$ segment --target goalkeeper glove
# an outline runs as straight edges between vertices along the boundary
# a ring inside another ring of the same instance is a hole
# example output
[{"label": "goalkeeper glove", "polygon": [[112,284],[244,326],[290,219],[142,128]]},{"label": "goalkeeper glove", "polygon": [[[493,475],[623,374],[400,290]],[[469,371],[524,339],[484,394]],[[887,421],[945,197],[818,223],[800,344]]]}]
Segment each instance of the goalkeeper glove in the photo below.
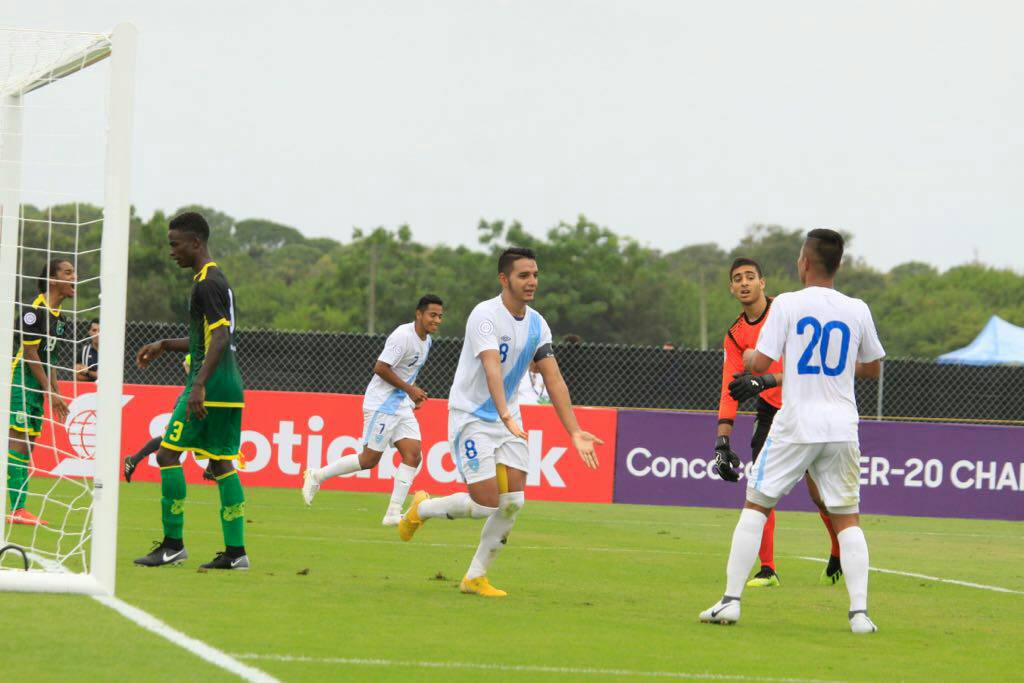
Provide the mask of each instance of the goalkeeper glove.
[{"label": "goalkeeper glove", "polygon": [[715,450],[715,462],[712,469],[725,481],[734,482],[738,481],[741,462],[738,456],[731,450],[729,436],[719,436],[716,441]]},{"label": "goalkeeper glove", "polygon": [[765,390],[776,387],[778,384],[774,374],[769,374],[757,376],[747,373],[735,373],[728,387],[730,396],[735,400],[741,402],[754,397],[758,395]]}]

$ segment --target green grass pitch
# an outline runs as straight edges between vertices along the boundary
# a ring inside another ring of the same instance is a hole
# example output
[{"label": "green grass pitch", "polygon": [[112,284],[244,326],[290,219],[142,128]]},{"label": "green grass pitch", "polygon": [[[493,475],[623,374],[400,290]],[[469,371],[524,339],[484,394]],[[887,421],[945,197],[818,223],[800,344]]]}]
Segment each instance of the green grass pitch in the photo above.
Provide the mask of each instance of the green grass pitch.
[{"label": "green grass pitch", "polygon": [[[507,546],[490,571],[493,583],[511,593],[505,600],[488,600],[460,594],[456,586],[475,548],[480,522],[430,520],[411,543],[400,543],[394,529],[380,527],[385,495],[321,492],[311,510],[303,506],[298,490],[248,489],[247,545],[253,564],[252,572],[200,573],[195,569],[221,548],[216,488],[190,485],[186,514],[186,544],[192,558],[183,566],[147,570],[130,565],[159,536],[159,487],[138,483],[121,487],[118,594],[123,600],[283,681],[358,680],[622,680],[637,679],[849,681],[1019,680],[1024,622],[1024,530],[1019,523],[865,516],[872,566],[1002,587],[1017,593],[1003,593],[894,574],[871,573],[870,607],[881,632],[860,638],[848,633],[846,587],[817,585],[822,565],[798,556],[825,556],[828,541],[816,515],[779,511],[776,545],[782,587],[745,592],[742,622],[732,627],[701,625],[695,617],[722,592],[725,559],[737,511],[681,508],[527,502]],[[144,630],[86,596],[0,594],[6,630],[0,641],[0,679],[14,681],[125,681],[231,680],[230,674]],[[30,532],[16,527],[12,541]]]}]

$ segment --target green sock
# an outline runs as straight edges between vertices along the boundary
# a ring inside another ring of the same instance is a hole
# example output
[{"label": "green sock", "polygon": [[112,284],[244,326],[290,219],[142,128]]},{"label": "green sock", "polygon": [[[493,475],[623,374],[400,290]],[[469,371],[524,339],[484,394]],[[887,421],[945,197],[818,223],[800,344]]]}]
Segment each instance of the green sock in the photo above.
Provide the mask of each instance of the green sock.
[{"label": "green sock", "polygon": [[186,483],[181,465],[160,468],[161,479],[162,505],[162,519],[165,538],[183,539],[184,513],[184,504],[186,496]]},{"label": "green sock", "polygon": [[244,546],[244,521],[245,495],[237,471],[233,471],[217,478],[217,483],[221,501],[221,519],[222,529],[226,546],[240,547]]},{"label": "green sock", "polygon": [[24,508],[29,474],[28,472],[29,462],[25,455],[9,450],[8,455],[8,492],[10,504],[10,512]]}]

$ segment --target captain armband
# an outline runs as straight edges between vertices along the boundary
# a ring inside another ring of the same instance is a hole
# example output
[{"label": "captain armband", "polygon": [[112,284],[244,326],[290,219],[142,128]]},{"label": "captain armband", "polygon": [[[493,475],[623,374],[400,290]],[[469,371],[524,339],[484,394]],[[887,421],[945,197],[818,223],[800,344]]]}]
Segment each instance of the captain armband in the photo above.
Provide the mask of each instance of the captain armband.
[{"label": "captain armband", "polygon": [[533,358],[535,363],[550,357],[554,357],[554,352],[551,343],[546,343],[538,348]]}]

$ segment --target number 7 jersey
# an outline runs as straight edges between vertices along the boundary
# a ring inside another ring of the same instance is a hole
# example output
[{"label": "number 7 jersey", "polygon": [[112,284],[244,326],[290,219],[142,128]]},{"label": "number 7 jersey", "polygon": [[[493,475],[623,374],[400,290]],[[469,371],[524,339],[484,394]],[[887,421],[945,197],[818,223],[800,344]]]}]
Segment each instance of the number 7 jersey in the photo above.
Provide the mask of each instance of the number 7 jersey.
[{"label": "number 7 jersey", "polygon": [[878,360],[885,356],[868,306],[861,300],[847,296],[831,288],[809,287],[799,291],[781,294],[774,298],[771,312],[761,331],[756,349],[775,361],[785,356],[782,408],[775,418],[770,435],[773,441],[788,443],[858,442],[858,413],[854,387],[856,364]]},{"label": "number 7 jersey", "polygon": [[223,272],[215,262],[209,262],[195,275],[189,303],[189,341],[190,367],[185,389],[189,392],[195,377],[204,363],[212,331],[222,326],[227,328],[229,336],[228,344],[212,374],[208,377],[205,387],[206,393],[205,406],[210,407],[239,408],[244,407],[244,388],[237,362],[234,336],[235,326],[235,314],[233,293]]}]

